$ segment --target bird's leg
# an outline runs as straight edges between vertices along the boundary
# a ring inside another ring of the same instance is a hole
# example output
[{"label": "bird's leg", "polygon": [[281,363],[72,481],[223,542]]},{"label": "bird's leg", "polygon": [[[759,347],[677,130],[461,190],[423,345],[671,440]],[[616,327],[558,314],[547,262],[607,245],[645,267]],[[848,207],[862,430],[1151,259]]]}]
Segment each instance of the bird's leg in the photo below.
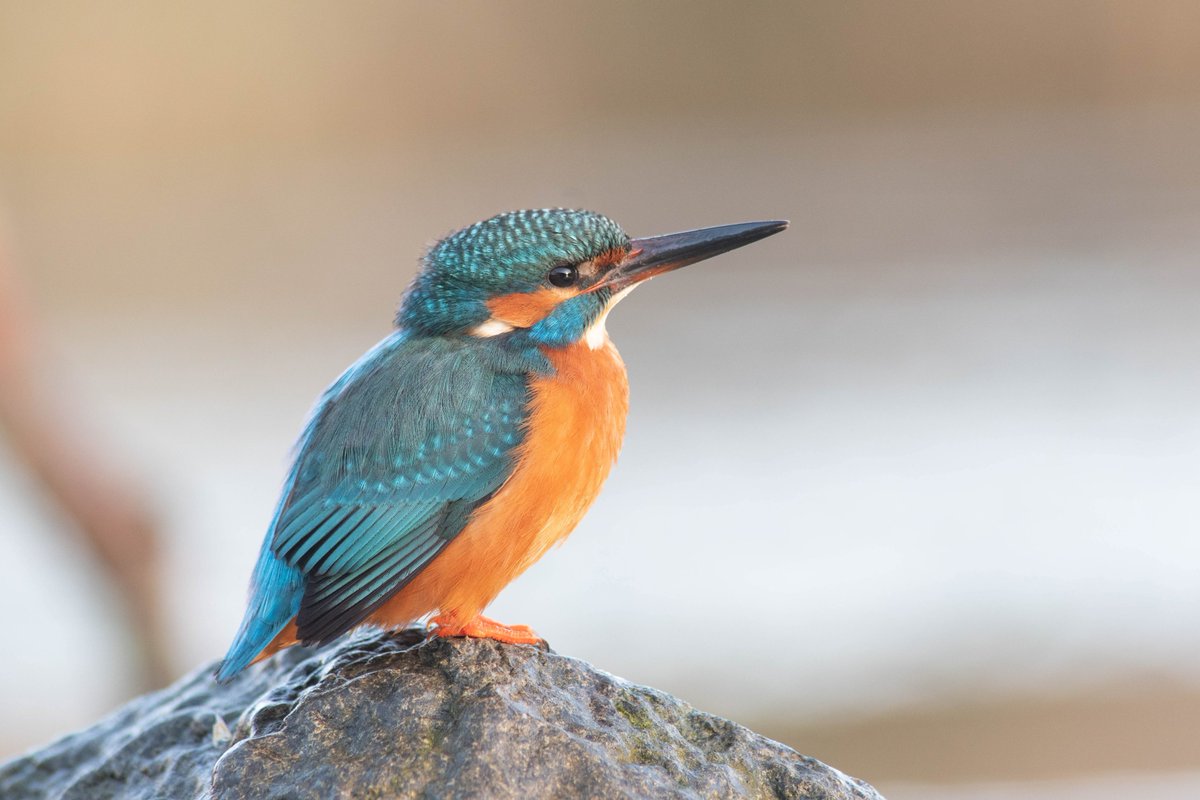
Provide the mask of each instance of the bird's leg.
[{"label": "bird's leg", "polygon": [[508,626],[481,615],[464,620],[452,612],[433,617],[429,622],[436,627],[430,632],[439,637],[464,637],[492,639],[512,644],[521,644],[544,645],[544,641],[529,627],[522,625]]}]

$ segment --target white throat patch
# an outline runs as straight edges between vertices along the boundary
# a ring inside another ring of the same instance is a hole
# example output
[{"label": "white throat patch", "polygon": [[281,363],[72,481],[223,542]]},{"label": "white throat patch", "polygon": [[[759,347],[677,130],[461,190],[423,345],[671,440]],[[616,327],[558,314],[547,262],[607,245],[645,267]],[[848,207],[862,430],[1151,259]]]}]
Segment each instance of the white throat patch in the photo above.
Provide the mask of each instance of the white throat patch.
[{"label": "white throat patch", "polygon": [[599,349],[607,344],[609,339],[606,329],[606,319],[608,314],[615,305],[632,291],[637,285],[633,284],[620,291],[611,298],[606,306],[598,317],[586,331],[584,339],[589,348],[593,350]]}]

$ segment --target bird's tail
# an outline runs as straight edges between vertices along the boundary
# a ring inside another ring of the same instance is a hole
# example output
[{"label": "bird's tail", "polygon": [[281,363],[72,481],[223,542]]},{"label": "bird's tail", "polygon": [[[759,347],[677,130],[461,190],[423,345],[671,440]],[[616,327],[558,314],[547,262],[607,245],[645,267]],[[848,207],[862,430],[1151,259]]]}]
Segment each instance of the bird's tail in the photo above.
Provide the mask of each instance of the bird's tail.
[{"label": "bird's tail", "polygon": [[246,612],[239,630],[226,656],[216,671],[217,682],[226,682],[243,669],[267,646],[298,612],[303,592],[303,580],[300,572],[277,558],[270,548],[271,537],[267,536],[264,542],[252,579]]}]

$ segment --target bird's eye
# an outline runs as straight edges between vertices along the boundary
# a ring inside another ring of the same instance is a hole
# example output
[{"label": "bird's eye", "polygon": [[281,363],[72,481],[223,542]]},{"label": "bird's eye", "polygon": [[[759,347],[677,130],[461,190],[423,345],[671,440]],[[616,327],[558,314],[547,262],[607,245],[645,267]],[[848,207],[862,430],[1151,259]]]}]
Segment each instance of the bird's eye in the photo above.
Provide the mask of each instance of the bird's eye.
[{"label": "bird's eye", "polygon": [[574,266],[566,265],[553,267],[549,272],[547,278],[551,284],[557,287],[566,287],[570,286],[576,282],[578,278],[578,271]]}]

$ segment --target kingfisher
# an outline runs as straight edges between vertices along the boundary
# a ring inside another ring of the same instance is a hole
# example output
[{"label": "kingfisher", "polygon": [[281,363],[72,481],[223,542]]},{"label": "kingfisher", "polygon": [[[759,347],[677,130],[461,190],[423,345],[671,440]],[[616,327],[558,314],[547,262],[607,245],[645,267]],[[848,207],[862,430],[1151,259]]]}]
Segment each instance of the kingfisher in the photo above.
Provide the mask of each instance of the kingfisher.
[{"label": "kingfisher", "polygon": [[294,644],[323,644],[365,624],[393,630],[426,618],[430,636],[479,637],[517,644],[543,644],[529,626],[501,624],[481,614],[502,589],[572,531],[598,494],[622,443],[628,404],[627,371],[605,328],[608,312],[635,287],[655,276],[720,254],[783,231],[787,221],[759,221],[632,239],[613,220],[592,211],[542,208],[504,213],[456,231],[429,247],[395,317],[395,330],[345,371],[321,396],[301,436],[254,570],[244,619],[216,677],[225,682],[248,665]]}]

